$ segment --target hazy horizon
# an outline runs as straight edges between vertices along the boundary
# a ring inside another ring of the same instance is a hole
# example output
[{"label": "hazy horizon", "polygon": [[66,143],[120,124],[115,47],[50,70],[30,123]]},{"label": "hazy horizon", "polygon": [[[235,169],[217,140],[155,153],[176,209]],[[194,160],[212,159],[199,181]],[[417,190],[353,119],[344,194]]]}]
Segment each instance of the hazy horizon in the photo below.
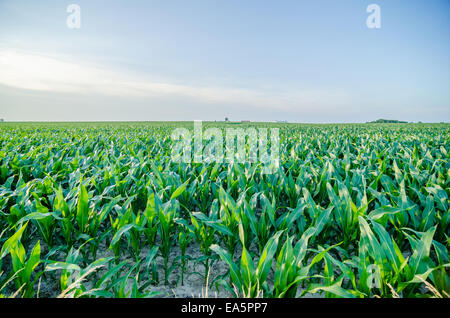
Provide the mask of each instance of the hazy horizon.
[{"label": "hazy horizon", "polygon": [[[218,120],[264,122],[286,120],[290,123],[363,123],[379,119],[392,119],[411,122],[437,123],[450,121],[450,2],[445,0],[351,1],[258,1],[254,0],[238,1],[175,0],[167,1],[50,1],[2,0],[0,4],[0,117],[7,122],[24,122],[167,121]],[[367,6],[373,3],[381,7],[381,29],[369,29],[366,24]],[[77,3],[81,9],[81,29],[67,28],[67,5]]]}]

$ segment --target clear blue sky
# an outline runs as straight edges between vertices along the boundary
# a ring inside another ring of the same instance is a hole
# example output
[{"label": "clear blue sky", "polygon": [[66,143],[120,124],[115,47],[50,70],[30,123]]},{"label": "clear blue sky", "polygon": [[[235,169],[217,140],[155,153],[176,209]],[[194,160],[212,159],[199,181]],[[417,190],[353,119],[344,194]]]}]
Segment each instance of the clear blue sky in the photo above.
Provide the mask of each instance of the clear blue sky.
[{"label": "clear blue sky", "polygon": [[[287,120],[294,122],[362,122],[382,118],[429,122],[450,121],[450,1],[446,0],[341,0],[278,0],[161,0],[157,1],[93,0],[52,1],[0,0],[0,117],[13,121],[32,120],[221,120],[226,116],[233,120],[247,119],[260,121]],[[367,5],[375,3],[381,7],[381,29],[370,29],[366,27]],[[73,2],[81,6],[81,29],[68,29],[66,7]]]}]

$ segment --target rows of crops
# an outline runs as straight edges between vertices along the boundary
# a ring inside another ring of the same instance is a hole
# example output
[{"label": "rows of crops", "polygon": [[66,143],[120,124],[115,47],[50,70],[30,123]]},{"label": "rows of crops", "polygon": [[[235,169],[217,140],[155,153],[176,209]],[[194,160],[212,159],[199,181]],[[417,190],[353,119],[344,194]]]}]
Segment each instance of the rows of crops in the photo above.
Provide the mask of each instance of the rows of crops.
[{"label": "rows of crops", "polygon": [[[171,131],[177,126],[193,127],[192,123],[104,123],[26,124],[2,123],[0,129],[0,297],[128,297],[176,296],[170,290],[191,284],[194,278],[203,289],[193,290],[194,297],[209,295],[248,297],[447,297],[450,292],[449,257],[450,125],[316,125],[272,124],[280,128],[280,167],[274,174],[263,174],[260,164],[191,164],[171,162]],[[258,124],[268,128],[271,124]]]}]

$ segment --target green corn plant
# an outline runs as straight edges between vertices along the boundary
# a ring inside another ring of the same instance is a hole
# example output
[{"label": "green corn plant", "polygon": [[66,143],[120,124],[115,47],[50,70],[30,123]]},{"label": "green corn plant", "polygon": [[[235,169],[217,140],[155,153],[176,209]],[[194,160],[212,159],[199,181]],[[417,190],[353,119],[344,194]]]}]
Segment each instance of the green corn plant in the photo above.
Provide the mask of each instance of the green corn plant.
[{"label": "green corn plant", "polygon": [[168,202],[162,203],[160,198],[156,195],[152,196],[153,201],[150,205],[154,208],[158,216],[159,223],[158,224],[158,232],[161,240],[160,251],[163,257],[164,279],[165,284],[167,285],[169,276],[175,265],[175,263],[169,268],[169,263],[170,253],[175,242],[176,237],[175,234],[177,227],[175,221],[178,218],[179,204],[176,198],[182,194],[185,190],[187,184],[183,184],[177,189],[175,191]]},{"label": "green corn plant", "polygon": [[219,217],[222,223],[228,230],[232,235],[227,234],[222,238],[226,241],[228,251],[233,254],[237,245],[238,241],[239,224],[241,224],[241,216],[240,207],[238,207],[234,199],[221,187],[219,190],[219,200],[220,204]]},{"label": "green corn plant", "polygon": [[48,246],[52,247],[53,243],[53,235],[56,225],[55,219],[49,212],[48,208],[41,204],[40,199],[37,194],[33,192],[32,194],[35,199],[34,204],[35,202],[35,213],[40,213],[42,217],[34,218],[36,225],[38,228],[41,235]]},{"label": "green corn plant", "polygon": [[306,207],[306,205],[302,200],[298,200],[296,208],[287,208],[287,211],[281,215],[276,219],[276,228],[280,231],[286,231],[286,233],[292,232],[293,230],[294,225],[296,221],[299,222],[299,218],[300,219],[304,218],[304,211]]},{"label": "green corn plant", "polygon": [[[138,262],[132,266],[131,267],[125,274],[126,275],[122,275],[112,282],[110,287],[113,291],[114,297],[117,298],[126,298],[130,297],[134,292],[135,296],[137,293],[136,286],[134,280],[131,288],[128,287],[128,281],[130,280],[130,276],[132,275],[135,270],[138,271],[140,263],[141,262]],[[139,275],[138,273],[135,275]]]},{"label": "green corn plant", "polygon": [[276,267],[274,275],[274,281],[273,296],[278,298],[283,297],[291,298],[296,296],[298,286],[301,280],[306,278],[308,274],[308,267],[302,267],[302,262],[307,253],[308,240],[316,233],[316,228],[312,227],[305,232],[297,243],[294,248],[292,246],[294,237],[287,238],[278,255],[276,262]]},{"label": "green corn plant", "polygon": [[190,212],[191,217],[190,218],[191,224],[187,224],[186,220],[180,218],[175,221],[183,226],[185,230],[187,230],[199,246],[204,256],[197,260],[199,262],[203,262],[204,268],[204,282],[208,281],[208,276],[210,265],[211,257],[211,252],[210,248],[216,239],[216,233],[224,237],[234,235],[222,222],[218,217],[218,208],[217,201],[214,201],[211,207],[211,210],[208,216],[201,212]]},{"label": "green corn plant", "polygon": [[186,267],[187,261],[191,258],[187,255],[186,254],[186,250],[190,243],[193,239],[191,232],[185,229],[181,229],[177,232],[179,232],[178,237],[178,241],[181,253],[180,257],[181,267],[181,285],[184,285],[184,277],[186,269]]},{"label": "green corn plant", "polygon": [[[322,279],[322,283],[317,283],[309,284],[308,288],[303,291],[302,295],[309,293],[313,294],[318,293],[325,293],[325,298],[333,298],[340,297],[347,298],[364,297],[368,296],[357,290],[356,276],[354,272],[354,262],[347,260],[343,262],[336,257],[332,256],[328,250],[321,247],[320,246],[316,258],[319,257],[324,256],[323,274],[315,274],[314,276]],[[334,246],[333,248],[343,254],[346,252],[338,246]]]},{"label": "green corn plant", "polygon": [[[420,234],[420,240],[406,233],[413,251],[413,254],[406,259],[398,246],[385,229],[375,221],[371,221],[374,231],[378,236],[378,240],[366,220],[360,217],[361,237],[359,251],[359,268],[360,277],[358,286],[360,291],[366,294],[370,295],[374,292],[378,292],[382,295],[389,295],[391,291],[387,284],[395,288],[396,292],[405,294],[407,296],[413,295],[417,291],[418,283],[422,283],[419,278],[426,280],[430,274],[438,269],[441,269],[448,264],[441,264],[436,267],[430,258],[431,247],[436,227],[431,228],[426,232]],[[369,277],[370,272],[366,271],[369,265],[375,265],[379,271],[379,279],[380,283],[379,290],[372,290]],[[442,252],[440,252],[440,257],[442,257]]]},{"label": "green corn plant", "polygon": [[188,235],[194,239],[200,246],[200,250],[203,252],[204,256],[201,260],[203,260],[204,264],[204,277],[205,283],[209,272],[209,264],[211,252],[210,247],[215,241],[215,237],[216,229],[221,226],[216,222],[210,220],[207,216],[200,212],[192,212],[191,215],[191,225],[187,224],[186,220],[178,219],[175,221],[183,226],[183,230],[188,231],[186,232],[183,231],[179,233],[189,233],[184,235]]},{"label": "green corn plant", "polygon": [[63,191],[60,185],[59,188],[55,191],[56,195],[53,203],[53,207],[54,211],[60,212],[63,218],[59,221],[63,236],[67,245],[71,245],[72,241],[73,229],[73,223],[72,221],[74,217],[72,214],[70,209],[63,195]]},{"label": "green corn plant", "polygon": [[112,238],[111,245],[114,246],[114,250],[118,253],[118,249],[120,248],[119,243],[120,238],[125,234],[127,236],[131,250],[134,255],[136,260],[138,260],[140,255],[141,249],[141,235],[144,229],[145,224],[146,220],[141,214],[135,215],[130,206],[120,218],[120,221],[118,226],[118,230]]},{"label": "green corn plant", "polygon": [[79,249],[75,249],[72,247],[69,251],[66,257],[65,262],[53,262],[46,266],[46,272],[52,271],[54,270],[61,269],[62,271],[60,278],[60,284],[61,292],[67,289],[73,282],[72,277],[73,272],[77,270],[81,272],[81,268],[77,265],[81,260]]},{"label": "green corn plant", "polygon": [[[159,250],[159,246],[153,246],[150,250],[146,258],[145,265],[145,277],[149,278],[150,277],[152,279],[147,282],[150,284],[157,284],[159,283],[159,279],[157,267],[157,263],[153,260],[155,259],[157,255]],[[151,273],[151,277],[150,275],[150,271]]]},{"label": "green corn plant", "polygon": [[61,292],[58,296],[58,298],[78,298],[91,294],[84,283],[86,278],[108,264],[113,258],[101,258],[93,262],[84,268],[81,268],[77,263],[80,257],[79,250],[75,250],[71,249],[68,254],[65,262],[52,262],[46,266],[45,271],[50,272],[58,270],[62,271],[60,282]]},{"label": "green corn plant", "polygon": [[135,216],[130,206],[132,198],[129,198],[122,208],[118,210],[118,215],[114,222],[111,216],[111,222],[114,233],[110,243],[110,249],[112,249],[117,258],[120,256],[121,248],[120,244],[121,238],[125,235],[128,239],[129,244],[136,260],[139,260],[139,257],[141,249],[141,234],[144,230],[146,219],[139,214]]},{"label": "green corn plant", "polygon": [[78,228],[78,230],[80,234],[84,234],[88,233],[90,208],[89,207],[89,199],[87,191],[85,186],[80,182],[80,186],[78,196],[78,200],[76,210],[76,221]]},{"label": "green corn plant", "polygon": [[307,205],[307,211],[309,215],[310,221],[312,222],[312,226],[316,228],[315,234],[312,239],[316,239],[316,235],[317,236],[322,233],[322,234],[327,231],[323,231],[328,225],[330,218],[332,212],[334,208],[333,207],[329,207],[325,209],[315,203],[311,196],[310,192],[305,188],[303,188],[303,194],[304,198],[303,199]]},{"label": "green corn plant", "polygon": [[328,251],[340,245],[341,243],[333,245],[325,249],[320,247],[320,252],[319,250],[309,263],[306,262],[307,259],[308,245],[309,240],[319,234],[320,229],[313,227],[309,227],[303,234],[295,245],[293,245],[294,237],[288,237],[282,247],[277,257],[274,278],[273,297],[282,298],[292,298],[296,297],[300,283],[308,279],[312,276],[311,270],[315,264],[320,262],[324,258]]},{"label": "green corn plant", "polygon": [[356,238],[358,223],[358,217],[365,215],[368,207],[367,197],[364,196],[361,207],[357,207],[352,200],[346,186],[341,182],[337,180],[337,184],[339,191],[339,198],[335,193],[335,191],[329,182],[326,185],[329,199],[334,208],[334,218],[339,228],[343,235],[343,247],[347,249],[351,242],[355,240]]},{"label": "green corn plant", "polygon": [[262,192],[259,197],[262,210],[258,220],[258,239],[257,239],[260,251],[262,248],[270,238],[271,234],[276,228],[276,204],[274,196],[271,202]]},{"label": "green corn plant", "polygon": [[148,245],[153,246],[155,243],[157,231],[159,226],[158,213],[155,201],[155,197],[154,193],[150,193],[147,200],[147,204],[145,210],[143,214],[146,219],[145,226],[143,231],[145,235],[146,241]]},{"label": "green corn plant", "polygon": [[[245,226],[246,230],[244,231],[246,236],[250,237],[250,233],[252,233],[257,242],[259,251],[261,253],[266,243],[277,226],[275,215],[274,202],[270,202],[263,193],[254,193],[249,203],[244,199],[240,199],[242,215],[241,218],[241,223]],[[277,220],[280,230],[286,229],[289,226],[285,226],[287,223],[284,215],[283,217]],[[259,200],[263,207],[261,213],[257,213]],[[250,244],[250,239],[246,237],[246,242]]]},{"label": "green corn plant", "polygon": [[116,283],[118,278],[122,276],[122,270],[127,266],[128,262],[126,261],[117,264],[111,262],[109,264],[105,274],[100,277],[96,282],[94,288],[84,293],[89,296],[98,297],[113,298],[114,294],[112,290],[113,285]]},{"label": "green corn plant", "polygon": [[268,291],[270,295],[270,289],[267,283],[267,278],[271,269],[273,261],[273,258],[277,250],[279,239],[283,232],[280,231],[270,238],[266,244],[260,256],[256,268],[251,255],[245,247],[243,234],[240,235],[242,246],[241,262],[238,264],[234,263],[231,255],[226,250],[215,244],[211,246],[211,250],[218,254],[223,261],[228,265],[230,272],[230,281],[222,284],[228,291],[238,297],[246,297],[251,298],[264,296],[264,292]]},{"label": "green corn plant", "polygon": [[169,268],[169,263],[170,253],[175,242],[175,238],[176,226],[174,221],[177,215],[177,207],[174,201],[170,201],[163,205],[165,206],[159,208],[159,225],[158,230],[161,240],[161,244],[160,249],[162,256],[164,260],[164,271],[165,275],[164,280],[166,285],[168,284],[168,280],[170,273],[173,268]]},{"label": "green corn plant", "polygon": [[11,256],[12,272],[16,278],[14,279],[17,289],[21,289],[21,295],[26,298],[33,297],[35,293],[33,288],[35,283],[42,273],[35,273],[33,280],[32,278],[33,272],[40,263],[40,255],[41,249],[39,241],[35,244],[28,257],[25,249],[20,240],[28,224],[28,221],[18,229],[15,234],[10,237],[3,245],[0,254],[0,258],[3,258],[8,252]]}]

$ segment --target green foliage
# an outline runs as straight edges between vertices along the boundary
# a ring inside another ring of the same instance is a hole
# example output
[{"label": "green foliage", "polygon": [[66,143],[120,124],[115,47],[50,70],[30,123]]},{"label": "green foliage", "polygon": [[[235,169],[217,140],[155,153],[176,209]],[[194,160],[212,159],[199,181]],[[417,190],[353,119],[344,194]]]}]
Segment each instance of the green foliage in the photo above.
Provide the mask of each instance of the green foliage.
[{"label": "green foliage", "polygon": [[[59,297],[153,297],[164,282],[168,289],[186,283],[186,277],[197,274],[225,295],[251,297],[299,297],[316,293],[325,297],[445,297],[450,293],[449,258],[450,127],[446,124],[391,124],[313,125],[224,123],[204,123],[204,127],[280,128],[280,166],[273,174],[265,174],[260,163],[176,163],[171,161],[173,142],[170,136],[173,129],[179,127],[192,128],[192,123],[3,123],[0,130],[0,297],[38,297],[42,285],[59,286]],[[218,263],[225,264],[227,271],[218,273],[213,267]]]}]

